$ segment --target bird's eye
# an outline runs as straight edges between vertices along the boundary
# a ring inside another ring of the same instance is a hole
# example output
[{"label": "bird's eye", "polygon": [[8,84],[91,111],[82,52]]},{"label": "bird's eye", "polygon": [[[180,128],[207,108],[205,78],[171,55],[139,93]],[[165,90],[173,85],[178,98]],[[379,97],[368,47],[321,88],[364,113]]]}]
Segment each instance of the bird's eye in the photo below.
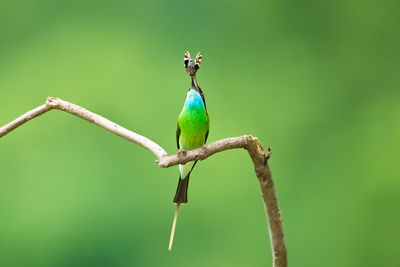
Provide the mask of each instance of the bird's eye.
[{"label": "bird's eye", "polygon": [[190,60],[184,60],[185,69],[186,68],[187,68],[189,61]]},{"label": "bird's eye", "polygon": [[197,64],[193,67],[197,70],[200,68],[199,64]]}]

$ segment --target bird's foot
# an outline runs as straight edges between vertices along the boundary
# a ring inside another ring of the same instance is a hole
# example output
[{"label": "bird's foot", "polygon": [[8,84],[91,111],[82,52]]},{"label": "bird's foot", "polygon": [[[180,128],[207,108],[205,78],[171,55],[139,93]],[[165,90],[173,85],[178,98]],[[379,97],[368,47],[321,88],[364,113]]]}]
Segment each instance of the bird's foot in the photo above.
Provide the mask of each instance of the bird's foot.
[{"label": "bird's foot", "polygon": [[181,156],[186,156],[186,153],[188,153],[184,150],[180,148],[179,148],[177,152],[178,155]]},{"label": "bird's foot", "polygon": [[205,152],[209,151],[208,150],[207,145],[204,144],[202,147],[202,150]]}]

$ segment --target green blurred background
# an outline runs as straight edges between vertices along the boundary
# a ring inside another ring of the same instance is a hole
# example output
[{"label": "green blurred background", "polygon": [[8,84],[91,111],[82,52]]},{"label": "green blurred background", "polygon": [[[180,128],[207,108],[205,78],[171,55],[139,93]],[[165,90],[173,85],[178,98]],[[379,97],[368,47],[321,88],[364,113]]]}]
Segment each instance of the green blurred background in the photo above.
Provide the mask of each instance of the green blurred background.
[{"label": "green blurred background", "polygon": [[[176,121],[183,104],[190,81],[183,68],[183,55],[186,50],[203,53],[203,63],[197,79],[204,90],[211,119],[210,142],[227,137],[249,134],[259,137],[263,144],[274,148],[270,162],[283,215],[290,266],[399,266],[400,216],[400,173],[398,165],[400,145],[399,47],[400,1],[196,1],[22,1],[0,0],[0,125],[5,124],[27,111],[44,103],[47,96],[56,96],[85,107],[157,142],[170,153],[175,153],[175,137]],[[52,110],[0,139],[0,266],[271,266],[271,258],[268,231],[258,184],[248,155],[243,150],[233,150],[217,154],[196,166],[189,191],[189,204],[181,209],[172,254],[167,249],[174,208],[172,201],[178,178],[178,168],[161,169],[154,163],[155,157],[147,151],[87,122],[62,112]]]}]

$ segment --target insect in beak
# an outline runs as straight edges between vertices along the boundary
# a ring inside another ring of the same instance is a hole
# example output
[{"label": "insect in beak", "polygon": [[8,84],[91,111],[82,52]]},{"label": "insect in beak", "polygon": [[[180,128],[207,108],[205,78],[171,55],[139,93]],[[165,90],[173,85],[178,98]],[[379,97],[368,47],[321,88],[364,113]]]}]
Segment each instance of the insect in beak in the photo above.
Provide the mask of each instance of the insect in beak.
[{"label": "insect in beak", "polygon": [[201,59],[202,57],[200,52],[197,54],[195,59],[191,59],[190,57],[190,53],[187,51],[184,56],[184,66],[187,72],[190,76],[194,76],[199,68],[200,68]]}]

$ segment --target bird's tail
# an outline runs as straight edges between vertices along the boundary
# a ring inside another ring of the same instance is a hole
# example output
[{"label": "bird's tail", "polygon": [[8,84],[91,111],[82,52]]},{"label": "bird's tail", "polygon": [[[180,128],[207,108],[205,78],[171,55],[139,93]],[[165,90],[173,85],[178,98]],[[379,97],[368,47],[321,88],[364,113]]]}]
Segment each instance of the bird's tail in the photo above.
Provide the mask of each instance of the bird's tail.
[{"label": "bird's tail", "polygon": [[170,238],[168,250],[170,251],[172,250],[172,246],[174,238],[175,228],[176,230],[176,225],[178,214],[180,204],[176,204],[175,215],[174,213],[174,218],[172,226]]},{"label": "bird's tail", "polygon": [[179,204],[183,203],[187,203],[187,192],[189,183],[189,179],[190,173],[183,179],[179,178],[178,184],[175,196],[173,202]]}]

